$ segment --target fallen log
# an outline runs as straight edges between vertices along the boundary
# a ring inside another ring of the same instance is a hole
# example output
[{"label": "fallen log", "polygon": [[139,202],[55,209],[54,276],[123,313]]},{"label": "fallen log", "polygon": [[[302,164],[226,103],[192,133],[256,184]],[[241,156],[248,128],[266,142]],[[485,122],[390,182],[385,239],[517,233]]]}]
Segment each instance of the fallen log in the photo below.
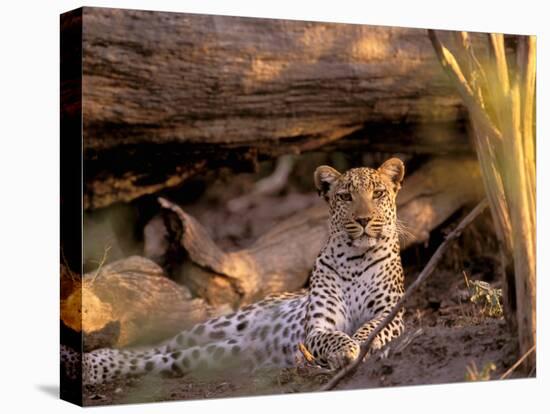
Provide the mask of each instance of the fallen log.
[{"label": "fallen log", "polygon": [[[322,202],[289,218],[261,237],[247,249],[226,253],[215,244],[201,224],[178,206],[164,199],[160,199],[165,218],[156,218],[146,226],[145,247],[146,255],[164,264],[178,257],[180,261],[184,258],[180,268],[172,272],[172,277],[212,305],[229,304],[235,308],[254,301],[271,293],[296,290],[304,286],[314,261],[327,236],[327,208]],[[463,206],[476,202],[483,196],[482,185],[476,159],[466,157],[453,157],[430,161],[406,179],[398,198],[398,217],[407,234],[402,240],[402,248],[406,248],[416,243],[427,242],[430,232]],[[171,258],[166,260],[169,251]]]},{"label": "fallen log", "polygon": [[[411,136],[421,143],[401,148],[417,148],[430,152],[462,145],[453,132],[442,142],[423,141],[422,126],[427,124],[436,129],[465,118],[461,102],[438,63],[425,31],[416,29],[329,23],[93,8],[83,8],[82,75],[82,120],[85,182],[83,206],[87,209],[103,207],[118,201],[126,201],[180,184],[194,174],[223,165],[242,171],[253,169],[257,158],[312,150],[361,130],[383,148],[387,133],[377,133],[393,123],[413,125],[419,132]],[[77,70],[78,78],[61,79],[69,99],[61,105],[65,121],[80,114],[70,110],[80,93],[70,94],[74,84],[79,86],[81,70]]]},{"label": "fallen log", "polygon": [[62,292],[61,309],[61,320],[66,327],[83,334],[84,351],[108,346],[117,347],[153,343],[171,336],[176,332],[213,316],[229,312],[229,307],[214,308],[206,304],[204,300],[199,298],[193,299],[188,289],[165,277],[163,270],[155,263],[145,258],[134,256],[99,267],[96,271],[86,274],[81,281],[74,279],[62,286],[70,285],[70,292]]}]

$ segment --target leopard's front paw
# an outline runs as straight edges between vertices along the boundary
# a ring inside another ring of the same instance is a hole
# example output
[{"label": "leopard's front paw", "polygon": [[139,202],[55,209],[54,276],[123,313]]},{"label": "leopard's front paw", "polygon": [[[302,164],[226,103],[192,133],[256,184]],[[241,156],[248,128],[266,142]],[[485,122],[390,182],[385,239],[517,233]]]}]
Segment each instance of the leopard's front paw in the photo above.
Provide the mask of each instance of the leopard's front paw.
[{"label": "leopard's front paw", "polygon": [[353,341],[345,344],[334,351],[328,356],[327,361],[330,368],[334,370],[337,370],[350,364],[356,360],[359,356],[360,350],[360,346],[357,342]]}]

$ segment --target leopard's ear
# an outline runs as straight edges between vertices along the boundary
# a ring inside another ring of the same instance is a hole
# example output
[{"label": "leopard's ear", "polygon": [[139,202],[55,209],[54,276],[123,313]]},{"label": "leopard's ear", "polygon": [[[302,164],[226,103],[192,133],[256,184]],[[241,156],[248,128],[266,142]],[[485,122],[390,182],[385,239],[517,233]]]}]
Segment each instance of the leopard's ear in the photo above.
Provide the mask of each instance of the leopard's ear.
[{"label": "leopard's ear", "polygon": [[329,166],[324,165],[317,168],[314,173],[314,182],[319,194],[325,198],[328,202],[328,193],[332,185],[338,178],[341,174],[333,168]]},{"label": "leopard's ear", "polygon": [[401,187],[402,182],[404,177],[405,169],[403,162],[397,158],[391,158],[384,162],[378,169],[379,172],[391,180],[394,185],[394,191],[398,191]]}]

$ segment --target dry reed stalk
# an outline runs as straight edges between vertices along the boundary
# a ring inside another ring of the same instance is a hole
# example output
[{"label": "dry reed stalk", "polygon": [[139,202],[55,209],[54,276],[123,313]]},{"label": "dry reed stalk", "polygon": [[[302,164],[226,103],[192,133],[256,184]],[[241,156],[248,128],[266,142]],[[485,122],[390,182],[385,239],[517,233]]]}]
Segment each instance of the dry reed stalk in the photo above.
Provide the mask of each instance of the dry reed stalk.
[{"label": "dry reed stalk", "polygon": [[[483,65],[476,58],[467,33],[461,33],[456,53],[464,64],[462,69],[453,54],[440,42],[435,31],[429,29],[428,34],[442,66],[451,78],[469,111],[474,132],[474,142],[482,172],[483,180],[501,247],[504,270],[512,258],[514,273],[513,281],[504,272],[503,285],[504,290],[513,294],[504,296],[508,320],[518,332],[521,354],[525,354],[536,344],[536,270],[535,266],[536,238],[536,174],[534,118],[536,73],[535,40],[533,36],[519,37],[514,68],[509,63],[503,34],[489,34],[488,39],[489,60]],[[535,355],[530,353],[525,366],[527,371],[534,369]]]}]

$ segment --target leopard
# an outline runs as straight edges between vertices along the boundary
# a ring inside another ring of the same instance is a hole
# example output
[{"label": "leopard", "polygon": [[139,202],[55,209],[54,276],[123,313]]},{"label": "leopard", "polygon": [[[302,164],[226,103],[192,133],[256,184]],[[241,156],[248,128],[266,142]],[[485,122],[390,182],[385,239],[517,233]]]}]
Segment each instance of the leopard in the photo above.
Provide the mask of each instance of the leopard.
[{"label": "leopard", "polygon": [[[152,374],[172,376],[183,376],[196,372],[235,369],[251,372],[264,368],[293,368],[306,349],[315,364],[328,370],[338,370],[356,361],[360,355],[361,344],[389,313],[404,294],[404,274],[401,262],[396,204],[396,197],[403,181],[405,170],[403,162],[397,158],[390,158],[377,168],[362,167],[352,168],[343,173],[327,165],[318,166],[312,176],[317,192],[328,204],[328,236],[313,264],[307,289],[295,292],[274,295],[243,307],[229,314],[212,318],[196,325],[153,347],[145,349],[104,348],[85,353],[82,358],[83,384],[98,384],[112,381],[128,376],[134,377]],[[367,357],[404,333],[403,309],[377,335],[371,345]]]}]

